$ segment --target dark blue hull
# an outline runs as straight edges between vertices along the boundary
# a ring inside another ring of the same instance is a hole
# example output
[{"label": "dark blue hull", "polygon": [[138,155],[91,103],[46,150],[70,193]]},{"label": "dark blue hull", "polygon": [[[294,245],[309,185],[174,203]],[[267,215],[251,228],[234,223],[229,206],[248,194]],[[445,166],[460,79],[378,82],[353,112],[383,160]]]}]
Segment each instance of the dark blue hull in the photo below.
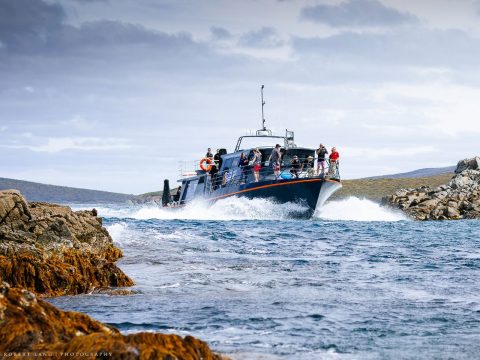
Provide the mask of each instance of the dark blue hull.
[{"label": "dark blue hull", "polygon": [[296,202],[308,207],[308,213],[313,214],[317,206],[321,206],[329,196],[341,187],[340,181],[326,179],[319,177],[313,177],[311,178],[268,180],[244,184],[226,185],[213,190],[209,190],[208,183],[195,185],[195,189],[187,189],[187,193],[193,190],[194,194],[181,203],[186,204],[192,200],[202,198],[208,201],[214,202],[218,200],[233,196],[244,197],[251,199],[258,198],[269,199],[279,203]]}]

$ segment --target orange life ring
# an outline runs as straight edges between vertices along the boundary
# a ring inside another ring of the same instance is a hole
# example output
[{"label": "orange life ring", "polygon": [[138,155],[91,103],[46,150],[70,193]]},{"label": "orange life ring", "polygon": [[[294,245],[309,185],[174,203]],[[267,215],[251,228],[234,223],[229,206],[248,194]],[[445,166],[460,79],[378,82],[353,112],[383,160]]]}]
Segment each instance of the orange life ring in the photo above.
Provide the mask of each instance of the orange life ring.
[{"label": "orange life ring", "polygon": [[[213,161],[209,158],[203,158],[200,162],[200,169],[201,169],[206,172],[209,172],[211,169],[213,165]],[[206,167],[204,166],[205,162],[209,165]]]}]

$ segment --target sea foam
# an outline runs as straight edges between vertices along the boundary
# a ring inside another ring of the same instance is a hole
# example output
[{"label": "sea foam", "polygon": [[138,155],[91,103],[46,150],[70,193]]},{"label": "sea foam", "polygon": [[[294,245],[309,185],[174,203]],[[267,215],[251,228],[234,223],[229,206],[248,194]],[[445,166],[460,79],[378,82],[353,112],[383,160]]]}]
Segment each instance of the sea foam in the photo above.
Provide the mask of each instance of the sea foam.
[{"label": "sea foam", "polygon": [[167,220],[216,220],[220,221],[241,220],[284,220],[301,216],[307,212],[307,207],[296,203],[289,203],[279,204],[267,199],[251,199],[232,197],[226,199],[222,199],[211,205],[204,201],[196,200],[181,208],[165,208],[157,205],[130,206],[121,208],[115,207],[101,207],[97,208],[99,215],[105,217],[128,218],[142,220],[156,219]]},{"label": "sea foam", "polygon": [[[286,203],[280,204],[268,199],[252,199],[232,197],[218,201],[211,205],[203,200],[195,200],[182,208],[165,208],[155,204],[119,206],[102,206],[97,208],[99,215],[108,218],[127,218],[141,220],[157,219],[162,220],[216,220],[220,221],[243,220],[285,220],[303,217],[308,211],[306,206],[296,203]],[[313,217],[314,220],[366,221],[398,221],[407,220],[407,217],[400,212],[385,208],[370,200],[351,197],[343,200],[333,201],[327,201],[322,207],[318,208]],[[120,224],[116,224],[116,227],[110,230],[116,232],[122,231]]]},{"label": "sea foam", "polygon": [[400,212],[385,208],[374,202],[366,199],[361,199],[354,197],[349,197],[349,198],[342,200],[328,202],[316,211],[314,217],[318,219],[330,220],[351,221],[397,221],[408,220],[407,217]]}]

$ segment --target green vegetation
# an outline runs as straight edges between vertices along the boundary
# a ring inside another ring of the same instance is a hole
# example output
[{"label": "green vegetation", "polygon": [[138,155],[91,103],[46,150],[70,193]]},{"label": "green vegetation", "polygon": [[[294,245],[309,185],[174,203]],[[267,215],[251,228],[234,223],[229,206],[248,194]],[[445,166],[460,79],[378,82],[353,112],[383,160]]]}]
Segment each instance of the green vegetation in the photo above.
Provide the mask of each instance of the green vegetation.
[{"label": "green vegetation", "polygon": [[330,200],[338,200],[352,196],[369,199],[375,201],[380,201],[382,197],[391,195],[396,191],[403,188],[417,188],[423,186],[427,186],[436,187],[447,183],[450,181],[454,174],[450,173],[443,174],[425,177],[409,178],[388,178],[366,179],[342,180],[343,187],[332,196]]}]

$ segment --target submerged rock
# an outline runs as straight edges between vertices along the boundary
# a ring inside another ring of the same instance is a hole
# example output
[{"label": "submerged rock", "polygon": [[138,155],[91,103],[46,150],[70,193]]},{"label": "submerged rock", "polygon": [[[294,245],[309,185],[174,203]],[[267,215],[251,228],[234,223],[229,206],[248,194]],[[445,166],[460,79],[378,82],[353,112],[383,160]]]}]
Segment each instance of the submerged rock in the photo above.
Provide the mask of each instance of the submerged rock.
[{"label": "submerged rock", "polygon": [[177,335],[169,335],[154,333],[140,333],[129,335],[121,335],[117,329],[99,322],[82,313],[61,311],[50,304],[38,298],[32,293],[24,289],[12,288],[4,282],[0,288],[0,353],[7,354],[16,358],[26,358],[39,357],[53,359],[70,358],[95,359],[101,358],[116,359],[160,359],[221,360],[226,358],[212,352],[206,343],[190,336],[183,338]]},{"label": "submerged rock", "polygon": [[422,187],[417,189],[404,189],[398,190],[395,194],[382,198],[382,205],[388,206],[401,209],[411,217],[418,220],[444,220],[469,219],[480,218],[480,157],[473,157],[475,158],[462,160],[458,162],[455,174],[449,183],[435,188]]},{"label": "submerged rock", "polygon": [[111,238],[107,231],[102,225],[102,219],[98,217],[96,210],[88,211],[72,211],[69,207],[39,202],[28,204],[19,192],[14,190],[0,191],[0,281],[7,281],[13,286],[23,287],[30,291],[47,296],[86,293],[96,288],[130,286],[133,282],[113,263],[123,255],[121,250],[115,247]]}]

